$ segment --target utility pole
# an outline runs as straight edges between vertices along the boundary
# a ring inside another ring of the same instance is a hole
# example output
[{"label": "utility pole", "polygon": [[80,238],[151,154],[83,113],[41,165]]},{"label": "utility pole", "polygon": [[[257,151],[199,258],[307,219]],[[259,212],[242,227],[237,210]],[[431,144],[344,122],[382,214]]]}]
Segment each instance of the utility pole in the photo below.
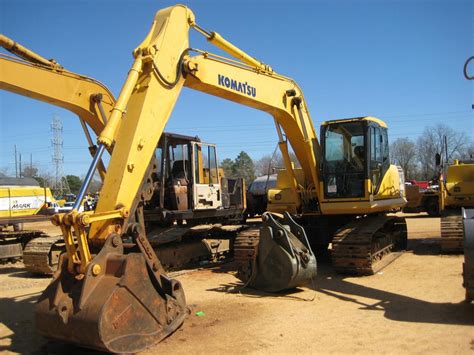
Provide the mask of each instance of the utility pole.
[{"label": "utility pole", "polygon": [[446,167],[448,164],[448,152],[447,137],[448,136],[444,135],[444,139],[445,153],[446,163]]},{"label": "utility pole", "polygon": [[21,179],[22,175],[22,164],[21,153],[19,153],[19,176]]},{"label": "utility pole", "polygon": [[15,162],[15,177],[18,178],[17,160],[17,154],[16,145],[14,145]]}]

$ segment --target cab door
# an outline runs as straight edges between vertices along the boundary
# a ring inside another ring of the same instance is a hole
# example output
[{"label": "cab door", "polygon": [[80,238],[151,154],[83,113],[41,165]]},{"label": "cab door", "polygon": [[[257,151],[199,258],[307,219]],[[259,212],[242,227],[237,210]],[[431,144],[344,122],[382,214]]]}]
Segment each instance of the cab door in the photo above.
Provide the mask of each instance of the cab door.
[{"label": "cab door", "polygon": [[371,180],[372,190],[372,194],[378,195],[382,180],[390,165],[388,140],[387,129],[377,126],[372,125],[369,130],[370,148],[370,165],[369,176]]},{"label": "cab door", "polygon": [[194,210],[216,209],[222,207],[221,190],[219,179],[216,150],[215,144],[197,143],[193,143],[193,178],[194,182],[193,187],[193,200]]}]

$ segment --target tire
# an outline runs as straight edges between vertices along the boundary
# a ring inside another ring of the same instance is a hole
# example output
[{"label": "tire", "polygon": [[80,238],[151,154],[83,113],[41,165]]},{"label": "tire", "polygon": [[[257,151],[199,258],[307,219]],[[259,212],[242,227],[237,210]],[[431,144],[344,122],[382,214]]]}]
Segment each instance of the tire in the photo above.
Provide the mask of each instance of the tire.
[{"label": "tire", "polygon": [[426,206],[426,211],[430,217],[438,217],[440,216],[439,207],[438,201],[435,199],[431,199],[427,201]]},{"label": "tire", "polygon": [[15,231],[22,231],[24,227],[24,224],[22,223],[17,223],[13,225],[14,232]]}]

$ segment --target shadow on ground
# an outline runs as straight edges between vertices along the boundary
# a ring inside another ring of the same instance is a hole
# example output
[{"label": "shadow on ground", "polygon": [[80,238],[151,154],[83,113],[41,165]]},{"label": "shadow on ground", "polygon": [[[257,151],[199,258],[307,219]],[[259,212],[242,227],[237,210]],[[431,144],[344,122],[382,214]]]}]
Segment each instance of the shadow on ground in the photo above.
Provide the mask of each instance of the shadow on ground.
[{"label": "shadow on ground", "polygon": [[0,353],[8,351],[23,354],[103,354],[103,353],[58,342],[49,341],[36,333],[34,307],[37,300],[42,292],[38,292],[10,298],[4,296],[0,300],[0,322],[12,331],[13,334],[4,336],[0,338],[1,341],[10,340],[10,345],[0,345]]},{"label": "shadow on ground", "polygon": [[438,255],[442,254],[440,243],[440,238],[425,238],[421,239],[414,239],[408,240],[408,251],[410,251],[417,255]]},{"label": "shadow on ground", "polygon": [[[386,318],[395,321],[441,324],[466,325],[474,325],[474,305],[463,302],[457,303],[435,303],[369,287],[353,283],[346,280],[344,275],[340,275],[333,271],[329,263],[320,264],[318,266],[318,274],[309,287],[319,293],[336,298],[345,302],[350,302],[360,305],[360,309],[368,311],[383,311]],[[208,291],[231,293],[240,293],[250,297],[271,298],[283,299],[287,298],[304,301],[312,300],[301,294],[302,289],[294,289],[286,292],[276,293],[266,293],[246,287],[240,282],[222,284],[216,288],[208,289]],[[374,300],[374,302],[366,302],[360,301],[361,298]]]}]

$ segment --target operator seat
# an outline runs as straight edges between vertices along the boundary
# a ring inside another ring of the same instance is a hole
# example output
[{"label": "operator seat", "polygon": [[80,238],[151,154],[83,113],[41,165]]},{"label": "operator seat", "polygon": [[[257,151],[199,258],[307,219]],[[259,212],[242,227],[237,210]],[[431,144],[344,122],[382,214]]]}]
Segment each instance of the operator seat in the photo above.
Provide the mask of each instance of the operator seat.
[{"label": "operator seat", "polygon": [[354,152],[357,157],[362,161],[364,161],[365,156],[365,151],[364,146],[357,146],[354,148]]},{"label": "operator seat", "polygon": [[173,184],[177,184],[177,179],[182,186],[187,186],[189,182],[188,178],[188,174],[185,172],[189,171],[188,161],[182,160],[178,160],[173,162],[172,170],[171,171],[171,175],[173,182]]},{"label": "operator seat", "polygon": [[365,159],[365,150],[364,146],[356,146],[354,149],[354,153],[355,157],[354,161],[358,170],[362,170],[364,169]]},{"label": "operator seat", "polygon": [[188,189],[189,181],[187,178],[188,174],[187,173],[189,166],[188,161],[182,160],[173,161],[173,165],[171,171],[170,201],[172,210],[187,210],[189,205],[188,202]]}]

